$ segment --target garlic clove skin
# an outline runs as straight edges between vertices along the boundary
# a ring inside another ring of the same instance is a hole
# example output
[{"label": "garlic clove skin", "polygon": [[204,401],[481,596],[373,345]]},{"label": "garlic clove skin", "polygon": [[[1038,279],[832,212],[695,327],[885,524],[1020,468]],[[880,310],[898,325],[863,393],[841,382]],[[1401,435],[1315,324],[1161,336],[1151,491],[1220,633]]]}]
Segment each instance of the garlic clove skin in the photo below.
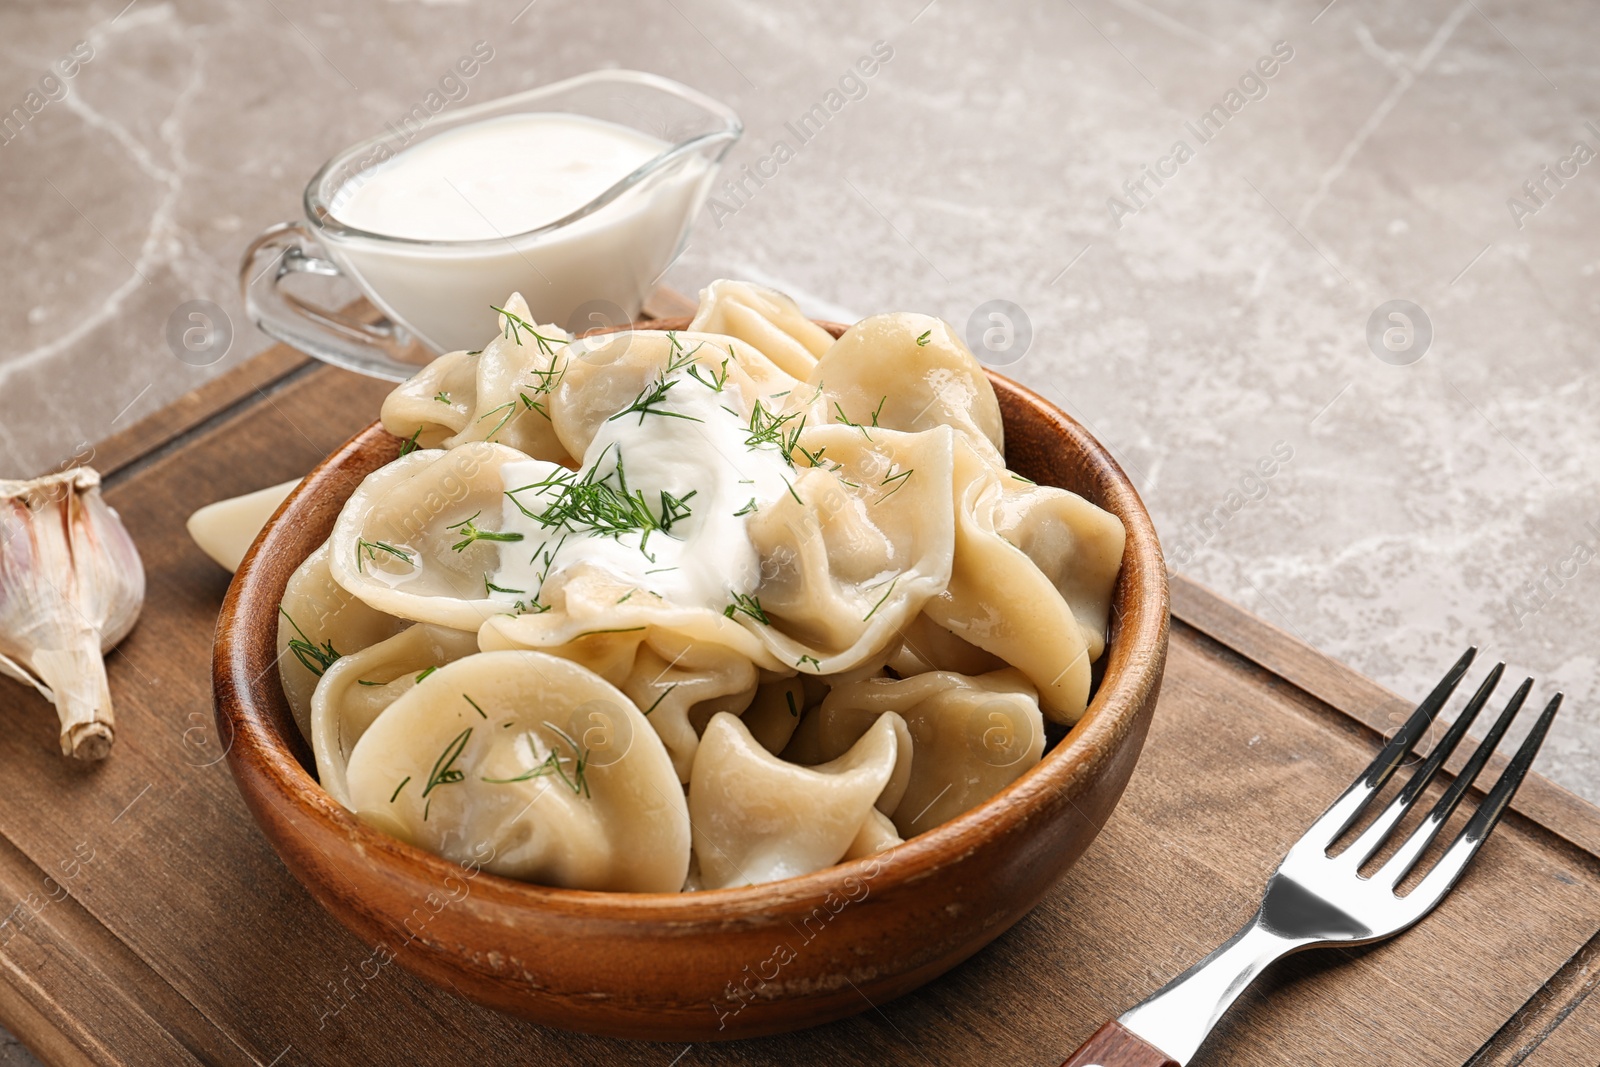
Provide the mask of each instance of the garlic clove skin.
[{"label": "garlic clove skin", "polygon": [[103,655],[131,630],[144,603],[145,575],[138,551],[114,510],[102,499],[98,472],[83,467],[27,481],[0,480],[0,672],[34,686],[58,708],[62,753],[89,761],[107,757],[114,738],[114,720]]},{"label": "garlic clove skin", "polygon": [[212,503],[197,510],[187,520],[187,529],[191,537],[206,554],[231,573],[236,572],[245,555],[266,522],[302,479],[294,479],[261,490]]}]

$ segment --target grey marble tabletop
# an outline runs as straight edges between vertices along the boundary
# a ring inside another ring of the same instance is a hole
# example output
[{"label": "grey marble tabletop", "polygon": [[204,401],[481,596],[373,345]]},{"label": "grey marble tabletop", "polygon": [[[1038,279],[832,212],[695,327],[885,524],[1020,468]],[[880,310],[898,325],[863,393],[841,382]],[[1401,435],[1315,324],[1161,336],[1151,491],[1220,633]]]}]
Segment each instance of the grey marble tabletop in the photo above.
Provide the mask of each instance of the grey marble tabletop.
[{"label": "grey marble tabletop", "polygon": [[[1117,453],[1155,515],[1173,566],[1404,694],[1419,694],[1469,641],[1569,697],[1538,768],[1579,795],[1600,802],[1600,452],[1594,373],[1600,290],[1600,70],[1591,59],[1600,25],[1582,0],[1207,0],[1079,0],[1046,4],[943,0],[760,4],[727,0],[372,0],[100,0],[0,7],[0,208],[12,250],[0,272],[0,477],[45,470],[266,346],[243,316],[234,275],[242,248],[261,227],[297,216],[303,183],[327,156],[407,115],[479,41],[494,53],[463,91],[477,102],[605,65],[658,71],[731,103],[747,124],[725,176],[768,175],[721,190],[665,281],[687,291],[726,275],[783,287],[814,314],[835,319],[895,308],[935,312],[963,328],[989,300],[1019,307],[1032,337],[1006,353],[1007,372],[1063,404]],[[227,355],[203,367],[176,358],[166,338],[174,309],[193,299],[218,303],[233,327]],[[871,78],[840,82],[878,41],[890,54]],[[823,103],[828,117],[801,143],[786,125]]]}]

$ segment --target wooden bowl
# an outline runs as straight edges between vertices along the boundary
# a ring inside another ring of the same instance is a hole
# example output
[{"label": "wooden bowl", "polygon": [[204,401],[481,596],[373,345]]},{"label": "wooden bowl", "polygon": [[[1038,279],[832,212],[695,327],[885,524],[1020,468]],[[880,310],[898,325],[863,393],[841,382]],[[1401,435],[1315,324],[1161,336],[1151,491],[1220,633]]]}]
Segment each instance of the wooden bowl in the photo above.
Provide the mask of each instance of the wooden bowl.
[{"label": "wooden bowl", "polygon": [[[774,1034],[842,1018],[907,992],[953,968],[1017,922],[1080,856],[1109,816],[1131,775],[1155,707],[1168,642],[1168,588],[1156,533],[1138,495],[1111,455],[1074,420],[1023,387],[991,373],[1002,411],[1009,464],[1028,478],[1071,489],[1122,518],[1127,538],[1102,676],[1085,717],[1033,767],[990,801],[877,857],[759,886],[684,894],[603,893],[546,888],[463,868],[363,825],[320,788],[279,684],[276,660],[277,607],[292,571],[329,535],[340,508],[364,476],[397,456],[401,442],[374,423],[312,471],[263,531],[232,582],[219,619],[214,656],[215,707],[231,770],[255,818],[294,876],[352,933],[422,977],[486,1004],[555,1027],[626,1037],[691,1042]],[[688,320],[660,320],[652,328],[683,328]]]}]

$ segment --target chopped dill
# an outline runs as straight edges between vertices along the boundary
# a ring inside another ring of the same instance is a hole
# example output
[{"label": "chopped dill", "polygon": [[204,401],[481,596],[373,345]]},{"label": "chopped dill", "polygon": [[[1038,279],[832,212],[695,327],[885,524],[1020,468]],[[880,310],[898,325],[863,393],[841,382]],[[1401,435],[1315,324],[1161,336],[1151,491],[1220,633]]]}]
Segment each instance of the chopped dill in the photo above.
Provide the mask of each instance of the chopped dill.
[{"label": "chopped dill", "polygon": [[648,627],[642,625],[638,626],[603,629],[587,630],[574,635],[574,640],[588,636],[621,633],[644,631]]},{"label": "chopped dill", "polygon": [[411,780],[411,776],[406,776],[397,786],[392,794],[389,803],[394,803],[403,787]]},{"label": "chopped dill", "polygon": [[928,344],[931,337],[931,329],[924,332],[916,338],[916,344],[920,347],[925,346]]},{"label": "chopped dill", "polygon": [[915,469],[909,469],[896,473],[891,465],[890,473],[880,482],[880,486],[893,484],[894,488],[890,490],[875,502],[880,502],[887,499],[902,488],[913,473]]},{"label": "chopped dill", "polygon": [[794,697],[793,691],[789,689],[785,689],[785,697],[791,716],[798,718],[800,713]]},{"label": "chopped dill", "polygon": [[495,592],[503,593],[513,595],[526,595],[526,590],[517,589],[499,586],[489,581],[487,574],[485,574],[484,579],[485,593],[486,597]]},{"label": "chopped dill", "polygon": [[790,468],[794,466],[793,453],[799,445],[799,437],[805,426],[805,418],[801,413],[778,414],[765,408],[759,398],[753,406],[747,427],[746,447],[752,449],[766,447],[776,448]]},{"label": "chopped dill", "polygon": [[799,503],[803,506],[805,502],[802,500],[796,491],[792,483],[785,479],[785,485],[790,495]]},{"label": "chopped dill", "polygon": [[362,679],[357,680],[358,685],[366,687],[377,687],[386,683]]},{"label": "chopped dill", "polygon": [[622,604],[632,597],[638,590],[636,589],[631,589],[617,600],[615,604]]},{"label": "chopped dill", "polygon": [[646,415],[656,415],[698,422],[705,421],[694,416],[659,407],[678,380],[658,378],[638,394],[632,403],[609,417],[607,421],[614,421],[637,411],[641,426]]},{"label": "chopped dill", "polygon": [[733,513],[735,517],[739,517],[753,513],[757,511],[758,507],[756,499],[752,497],[747,504],[737,511]]},{"label": "chopped dill", "polygon": [[289,641],[287,647],[305,668],[317,677],[321,677],[329,666],[340,658],[340,654],[334,647],[330,640],[320,646],[313,641],[309,637],[292,617],[280,605],[280,612],[293,628],[299,636]]},{"label": "chopped dill", "polygon": [[797,662],[797,668],[803,669],[805,663],[809,661],[816,669],[820,671],[820,663],[818,659],[809,655],[802,655]]},{"label": "chopped dill", "polygon": [[508,784],[555,775],[577,796],[588,798],[590,794],[586,776],[590,755],[588,750],[580,750],[577,744],[568,734],[553,723],[546,721],[542,724],[558,735],[573,751],[573,771],[570,779],[563,766],[559,751],[553,748],[542,762],[512,778],[497,778],[483,777],[482,781],[493,784]]},{"label": "chopped dill", "polygon": [[[628,490],[624,468],[619,452],[615,471],[599,476],[600,462],[581,474],[563,469],[545,479],[506,491],[507,495],[526,516],[549,528],[563,527],[573,532],[588,531],[620,539],[623,534],[637,532],[641,534],[640,551],[653,561],[647,547],[650,534],[656,532],[669,533],[674,525],[689,517],[691,511],[687,503],[696,494],[696,490],[680,497],[664,490],[660,492],[660,510],[653,512],[642,491]],[[516,494],[520,492],[555,489],[555,496],[542,511],[532,511],[518,500]]]},{"label": "chopped dill", "polygon": [[771,621],[760,603],[758,596],[741,593],[732,594],[733,601],[724,610],[723,614],[730,619],[734,617],[736,613],[742,613],[765,625],[771,625]]},{"label": "chopped dill", "polygon": [[420,425],[410,438],[402,443],[398,456],[402,458],[417,450],[419,447],[418,441],[422,428]]},{"label": "chopped dill", "polygon": [[490,431],[485,440],[492,441],[495,436],[516,413],[516,401],[509,401],[486,412],[475,421],[480,422],[504,410],[505,413],[495,427]]},{"label": "chopped dill", "polygon": [[364,571],[364,559],[368,561],[376,561],[378,552],[384,552],[397,558],[409,565],[414,563],[409,553],[385,541],[378,541],[374,542],[359,538],[356,545],[358,571]]},{"label": "chopped dill", "polygon": [[891,595],[898,580],[898,576],[889,583],[889,588],[862,620],[867,622],[878,611]]},{"label": "chopped dill", "polygon": [[1010,476],[1014,479],[1029,485],[1038,485],[1035,481],[1012,471]]},{"label": "chopped dill", "polygon": [[[446,529],[458,531],[462,539],[451,546],[454,551],[461,552],[470,545],[478,541],[509,542],[519,542],[524,540],[524,534],[515,531],[503,532],[481,530],[475,524],[475,520],[482,514],[481,510],[467,519],[446,527]],[[486,578],[485,585],[489,584]]]},{"label": "chopped dill", "polygon": [[704,377],[701,373],[703,369],[699,364],[688,367],[687,373],[713,392],[722,393],[729,376],[729,366],[730,358],[722,361],[718,371],[706,371]]},{"label": "chopped dill", "polygon": [[442,403],[447,405],[452,403],[450,395],[448,391],[440,391],[433,399],[437,402]]},{"label": "chopped dill", "polygon": [[535,326],[515,314],[497,306],[490,305],[492,309],[504,317],[503,337],[513,339],[518,346],[522,346],[521,331],[526,330],[534,339],[539,349],[544,355],[554,355],[554,346],[566,343],[564,339],[552,337],[548,338],[540,334]]},{"label": "chopped dill", "polygon": [[440,669],[436,666],[430,666],[417,674],[414,681],[419,684],[430,675]]},{"label": "chopped dill", "polygon": [[[464,780],[465,773],[453,767],[455,761],[461,754],[473,731],[473,727],[468,727],[455,737],[445,748],[436,760],[422,795],[425,799],[438,786],[458,783]],[[428,817],[431,800],[425,805],[424,820]]]},{"label": "chopped dill", "polygon": [[467,702],[483,719],[487,720],[488,717],[481,707],[468,695],[464,693],[462,695]]},{"label": "chopped dill", "polygon": [[680,684],[675,682],[671,684],[657,696],[650,706],[642,711],[642,715],[649,716],[672,691]]}]

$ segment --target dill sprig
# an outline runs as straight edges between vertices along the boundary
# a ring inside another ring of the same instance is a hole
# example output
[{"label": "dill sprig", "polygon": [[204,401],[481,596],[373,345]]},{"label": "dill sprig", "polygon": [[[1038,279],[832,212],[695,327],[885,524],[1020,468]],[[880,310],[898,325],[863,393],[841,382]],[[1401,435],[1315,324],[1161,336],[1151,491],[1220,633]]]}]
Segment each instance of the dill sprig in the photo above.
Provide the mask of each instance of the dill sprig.
[{"label": "dill sprig", "polygon": [[480,422],[504,410],[505,413],[493,429],[488,434],[484,440],[492,441],[496,435],[502,430],[510,419],[517,413],[515,401],[509,401],[486,412],[475,421]]},{"label": "dill sprig", "polygon": [[747,504],[737,511],[733,513],[735,517],[739,517],[757,512],[758,508],[756,499],[752,497]]},{"label": "dill sprig", "polygon": [[420,425],[410,438],[403,442],[399,451],[398,457],[402,458],[419,449],[418,441],[422,428]]},{"label": "dill sprig", "polygon": [[[430,793],[438,786],[458,783],[464,780],[465,772],[452,766],[461,754],[473,731],[473,727],[468,727],[455,737],[445,748],[436,760],[422,794],[422,798],[428,798]],[[425,806],[424,818],[426,821],[431,805],[431,798]]]},{"label": "dill sprig", "polygon": [[433,399],[437,402],[445,404],[451,404],[452,402],[450,395],[448,391],[441,391],[435,395]]},{"label": "dill sprig", "polygon": [[[799,446],[799,437],[805,426],[805,416],[797,412],[781,415],[774,411],[769,411],[758,398],[751,411],[747,427],[746,447],[751,449],[767,447],[776,449],[790,467],[794,466],[793,453]],[[801,449],[802,453],[809,459],[812,454]]]},{"label": "dill sprig", "polygon": [[364,561],[376,561],[379,552],[387,553],[399,559],[409,565],[413,565],[413,559],[409,553],[385,541],[368,541],[364,539],[358,539],[356,547],[358,571],[364,572]]},{"label": "dill sprig", "polygon": [[675,682],[666,687],[657,697],[648,708],[642,710],[642,715],[649,716],[672,691],[677,688],[680,683]]},{"label": "dill sprig", "polygon": [[303,630],[293,618],[280,606],[280,612],[293,628],[299,636],[290,640],[287,645],[302,665],[317,677],[321,677],[329,666],[340,658],[341,654],[336,650],[330,640],[321,645],[316,644]]},{"label": "dill sprig", "polygon": [[484,577],[485,594],[486,598],[491,594],[495,592],[521,596],[526,594],[526,590],[517,589],[499,586],[490,581],[486,573]]},{"label": "dill sprig", "polygon": [[925,346],[928,344],[931,337],[931,329],[924,332],[916,338],[916,345],[920,347]]},{"label": "dill sprig", "polygon": [[889,587],[885,593],[872,608],[863,619],[864,622],[870,620],[874,614],[878,611],[891,595],[898,580],[898,576],[889,583]]},{"label": "dill sprig", "polygon": [[818,659],[809,655],[801,655],[797,662],[797,668],[803,669],[805,664],[809,661],[813,667],[820,671],[820,663]]},{"label": "dill sprig", "polygon": [[574,767],[570,778],[562,765],[563,760],[558,749],[552,748],[543,761],[518,775],[508,778],[497,778],[483,777],[482,781],[493,784],[509,784],[553,775],[559,778],[576,796],[589,797],[590,792],[586,776],[590,755],[587,749],[580,750],[578,745],[563,729],[546,720],[543,725],[555,733],[571,748],[573,755],[569,760]]},{"label": "dill sprig", "polygon": [[[672,527],[691,515],[687,502],[697,494],[697,490],[680,497],[664,490],[659,493],[660,505],[659,513],[651,508],[642,491],[629,489],[620,452],[614,470],[600,476],[600,461],[580,475],[564,469],[545,479],[506,491],[507,495],[526,516],[548,528],[564,528],[574,532],[590,531],[620,539],[624,533],[641,533],[640,550],[653,561],[647,547],[650,535],[655,532],[670,533]],[[521,503],[515,494],[526,491],[556,489],[555,497],[540,511],[533,511]]]},{"label": "dill sprig", "polygon": [[657,406],[664,402],[671,389],[678,383],[679,379],[669,379],[657,378],[637,395],[632,403],[609,417],[607,421],[614,421],[632,413],[638,413],[640,425],[648,414],[681,419],[688,421],[703,422],[701,418]]},{"label": "dill sprig", "polygon": [[703,368],[698,364],[688,367],[687,373],[715,393],[722,393],[729,376],[729,367],[731,357],[722,361],[718,370],[714,371],[708,370],[702,375]]},{"label": "dill sprig", "polygon": [[470,545],[478,541],[507,542],[519,542],[525,539],[521,532],[508,531],[504,532],[482,530],[475,525],[475,520],[482,514],[481,510],[470,517],[460,522],[446,527],[446,529],[458,531],[462,539],[451,546],[454,551],[461,552]]},{"label": "dill sprig", "polygon": [[503,336],[514,340],[517,345],[522,346],[521,331],[525,330],[532,336],[542,353],[548,355],[554,355],[555,346],[565,344],[565,340],[557,337],[545,337],[539,333],[536,327],[520,317],[500,307],[491,305],[492,309],[504,317]]},{"label": "dill sprig", "polygon": [[725,617],[733,618],[737,612],[744,614],[765,625],[771,625],[771,621],[760,602],[758,596],[742,593],[732,593],[732,602],[724,610]]},{"label": "dill sprig", "polygon": [[914,468],[896,473],[891,465],[889,474],[880,482],[880,486],[885,486],[893,484],[894,488],[879,497],[877,503],[887,499],[899,491],[914,472]]}]

